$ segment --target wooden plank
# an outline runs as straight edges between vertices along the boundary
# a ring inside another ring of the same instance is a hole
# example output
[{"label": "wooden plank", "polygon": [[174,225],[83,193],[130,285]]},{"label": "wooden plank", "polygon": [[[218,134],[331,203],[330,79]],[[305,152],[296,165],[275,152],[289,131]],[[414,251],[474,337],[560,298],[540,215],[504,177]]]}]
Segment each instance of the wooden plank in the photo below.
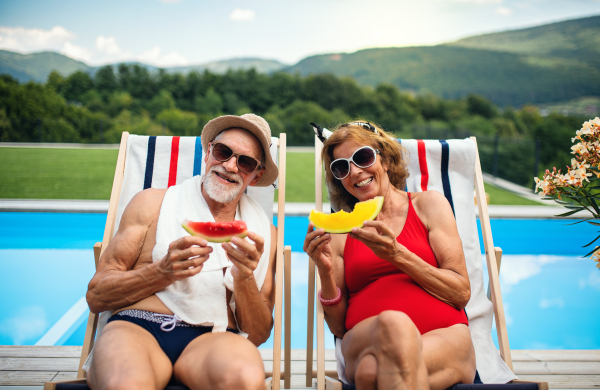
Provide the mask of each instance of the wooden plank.
[{"label": "wooden plank", "polygon": [[37,358],[15,357],[9,358],[0,358],[0,371],[77,371],[78,368],[79,358]]},{"label": "wooden plank", "polygon": [[[311,387],[312,380],[309,375],[308,375],[311,369],[313,360],[316,356],[313,351],[314,329],[314,315],[315,293],[315,272],[316,266],[312,259],[309,258],[308,264],[309,270],[308,286],[307,323],[307,348],[304,352],[304,358],[306,361],[306,386]],[[294,355],[294,351],[292,351],[292,360]]]},{"label": "wooden plank", "polygon": [[53,380],[58,373],[55,371],[39,371],[35,372],[19,371],[0,371],[0,386],[37,386],[42,385],[46,382]]},{"label": "wooden plank", "polygon": [[511,352],[515,359],[521,361],[600,361],[600,350],[513,350]]},{"label": "wooden plank", "polygon": [[536,362],[513,362],[515,374],[520,375],[544,374],[565,375],[600,375],[600,362]]},{"label": "wooden plank", "polygon": [[[487,263],[489,282],[496,324],[499,347],[501,356],[509,368],[512,370],[512,361],[507,332],[498,274],[498,268],[495,254],[488,210],[486,202],[478,202],[479,216]],[[480,161],[475,137],[471,137],[475,144],[476,153],[475,170],[475,191],[478,199],[483,199],[485,195],[485,191]]]},{"label": "wooden plank", "polygon": [[63,381],[73,380],[77,379],[77,372],[64,371],[60,371],[53,380],[54,382]]},{"label": "wooden plank", "polygon": [[289,389],[291,385],[290,371],[291,355],[291,280],[291,246],[284,246],[284,275],[285,279],[284,283],[285,287],[285,317],[284,348],[284,370],[286,373],[284,377],[284,388]]},{"label": "wooden plank", "polygon": [[520,375],[518,379],[529,381],[537,381],[548,382],[550,388],[553,389],[559,388],[560,389],[600,389],[600,375]]},{"label": "wooden plank", "polygon": [[[304,361],[291,361],[290,364],[290,374],[295,375],[305,374],[305,366]],[[337,363],[334,361],[326,361],[325,364],[325,371],[337,371]],[[264,361],[265,371],[272,371],[273,365],[273,361]],[[316,361],[313,365],[311,372],[317,369]]]},{"label": "wooden plank", "polygon": [[276,264],[276,280],[274,324],[273,351],[273,360],[275,369],[273,375],[272,390],[280,390],[280,373],[281,345],[282,321],[283,279],[284,261],[283,257],[284,241],[285,215],[286,159],[286,133],[281,133],[279,137],[279,174],[278,213],[277,245]]},{"label": "wooden plank", "polygon": [[[321,303],[317,300],[316,304],[317,306],[317,367],[317,389],[321,390],[325,390],[325,383],[324,366],[325,362],[324,353],[324,311]],[[321,212],[323,211],[322,192],[322,163],[321,158],[322,142],[315,136],[315,206],[316,211]],[[316,285],[317,292],[321,290],[321,280],[317,270]]]},{"label": "wooden plank", "polygon": [[[291,349],[290,354],[292,361],[297,360],[305,361],[307,355],[306,350],[302,349]],[[272,360],[273,354],[272,349],[258,348],[259,352],[263,360]],[[331,349],[325,349],[325,360],[335,361],[335,350]],[[316,358],[316,351],[313,351],[313,358]],[[282,350],[282,359],[285,353]]]},{"label": "wooden plank", "polygon": [[59,358],[63,357],[72,358],[79,357],[81,354],[82,347],[78,346],[0,346],[0,357],[48,357]]}]

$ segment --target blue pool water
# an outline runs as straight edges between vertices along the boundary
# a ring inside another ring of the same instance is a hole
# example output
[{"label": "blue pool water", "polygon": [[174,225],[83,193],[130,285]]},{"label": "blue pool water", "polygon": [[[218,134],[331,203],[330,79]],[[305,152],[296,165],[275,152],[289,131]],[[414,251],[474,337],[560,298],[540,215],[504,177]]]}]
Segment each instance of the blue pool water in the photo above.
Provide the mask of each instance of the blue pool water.
[{"label": "blue pool water", "polygon": [[[0,345],[82,345],[87,315],[84,298],[87,285],[94,272],[92,245],[102,239],[106,214],[44,213],[0,213]],[[585,252],[580,246],[594,238],[594,231],[584,224],[568,226],[561,220],[491,220],[495,246],[501,246],[504,252],[500,277],[511,349],[600,349],[600,336],[596,330],[600,320],[600,273],[591,260],[578,257]],[[307,277],[308,273],[307,257],[301,250],[308,223],[306,217],[286,217],[285,243],[292,246],[292,348],[306,348]],[[326,335],[326,348],[333,348],[333,339]],[[272,346],[271,340],[262,346],[268,348]]]}]

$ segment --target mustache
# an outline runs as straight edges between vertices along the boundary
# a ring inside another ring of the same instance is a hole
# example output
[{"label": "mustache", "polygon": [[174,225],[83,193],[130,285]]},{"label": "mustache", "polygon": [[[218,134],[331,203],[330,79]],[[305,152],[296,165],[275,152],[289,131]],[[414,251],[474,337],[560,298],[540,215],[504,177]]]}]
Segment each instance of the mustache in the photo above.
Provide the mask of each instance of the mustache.
[{"label": "mustache", "polygon": [[221,174],[230,180],[236,181],[239,185],[240,184],[244,181],[243,180],[239,174],[230,172],[226,170],[223,166],[219,165],[214,165],[210,170],[211,174],[215,172]]}]

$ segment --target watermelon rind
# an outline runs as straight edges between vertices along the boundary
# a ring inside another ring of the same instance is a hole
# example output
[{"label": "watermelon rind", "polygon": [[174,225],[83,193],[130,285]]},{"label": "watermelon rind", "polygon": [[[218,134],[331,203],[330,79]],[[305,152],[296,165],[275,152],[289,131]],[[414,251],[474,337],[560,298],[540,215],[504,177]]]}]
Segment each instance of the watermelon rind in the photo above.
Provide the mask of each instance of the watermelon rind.
[{"label": "watermelon rind", "polygon": [[189,220],[185,220],[181,225],[189,234],[193,236],[197,236],[205,239],[209,242],[216,243],[230,242],[233,237],[245,238],[248,234],[247,230],[241,233],[233,235],[222,236],[218,237],[206,235],[198,232],[192,229],[188,226]]},{"label": "watermelon rind", "polygon": [[[375,204],[375,206],[372,213],[359,221],[349,224],[335,227],[327,226],[329,224],[327,220],[332,216],[344,213],[343,211],[329,215],[312,210],[309,216],[309,221],[313,222],[316,228],[323,228],[326,233],[339,234],[350,233],[353,227],[362,228],[364,225],[364,221],[370,220],[374,220],[380,212],[383,205],[384,197],[378,196],[367,201],[356,203],[354,212],[348,213],[348,218],[352,218],[352,216],[356,211],[356,206],[362,203],[370,202]],[[323,224],[318,221],[324,219]]]}]

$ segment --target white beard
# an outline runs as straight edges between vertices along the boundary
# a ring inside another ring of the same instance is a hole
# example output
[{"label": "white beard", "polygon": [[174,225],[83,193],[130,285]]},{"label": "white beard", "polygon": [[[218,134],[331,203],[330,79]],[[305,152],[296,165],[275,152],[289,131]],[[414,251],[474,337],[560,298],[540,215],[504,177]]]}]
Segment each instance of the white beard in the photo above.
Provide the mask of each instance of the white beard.
[{"label": "white beard", "polygon": [[[224,204],[233,201],[239,194],[243,185],[243,179],[237,174],[229,172],[223,167],[219,165],[214,165],[206,175],[203,185],[208,196],[216,202]],[[227,185],[220,182],[218,178],[215,177],[216,173],[214,172],[218,172],[231,179],[237,181],[237,185]]]}]

